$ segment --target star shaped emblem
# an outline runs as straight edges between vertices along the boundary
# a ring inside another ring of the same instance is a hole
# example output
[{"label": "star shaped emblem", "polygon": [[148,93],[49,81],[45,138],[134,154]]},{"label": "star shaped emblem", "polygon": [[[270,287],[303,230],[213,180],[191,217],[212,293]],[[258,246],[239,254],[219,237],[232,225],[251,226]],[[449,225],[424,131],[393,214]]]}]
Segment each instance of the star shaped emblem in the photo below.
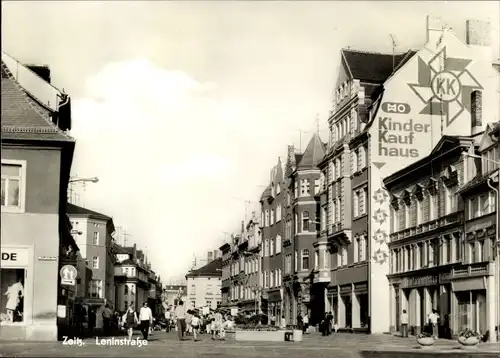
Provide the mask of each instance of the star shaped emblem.
[{"label": "star shaped emblem", "polygon": [[445,119],[445,123],[446,127],[452,124],[464,110],[471,112],[471,93],[475,90],[484,89],[466,67],[473,61],[466,59],[447,57],[445,46],[427,63],[420,56],[418,59],[418,83],[408,84],[411,89],[422,102],[424,106],[419,114],[436,115],[443,115]]},{"label": "star shaped emblem", "polygon": [[384,190],[380,188],[376,190],[373,196],[374,201],[381,205],[382,204],[388,199],[388,195],[385,190]]},{"label": "star shaped emblem", "polygon": [[388,215],[384,210],[378,209],[377,209],[374,214],[373,217],[374,221],[380,224],[383,224],[386,220],[388,216]]},{"label": "star shaped emblem", "polygon": [[380,229],[377,229],[374,234],[373,237],[373,238],[377,243],[381,244],[385,244],[388,242],[389,236],[388,234],[384,232]]},{"label": "star shaped emblem", "polygon": [[376,263],[381,264],[383,264],[388,261],[387,260],[389,256],[387,252],[387,251],[379,249],[378,250],[374,252],[373,259]]}]

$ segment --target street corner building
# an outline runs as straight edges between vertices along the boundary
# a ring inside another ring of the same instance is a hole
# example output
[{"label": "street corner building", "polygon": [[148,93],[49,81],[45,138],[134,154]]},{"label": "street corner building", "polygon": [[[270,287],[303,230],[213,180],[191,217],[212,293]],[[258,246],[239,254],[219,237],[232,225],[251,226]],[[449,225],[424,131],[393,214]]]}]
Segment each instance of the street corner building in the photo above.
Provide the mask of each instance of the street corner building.
[{"label": "street corner building", "polygon": [[6,54],[2,52],[1,69],[1,133],[2,139],[1,168],[1,223],[0,339],[58,340],[58,324],[67,324],[70,297],[75,294],[73,289],[61,287],[59,271],[65,263],[75,265],[78,248],[71,234],[71,226],[66,210],[68,186],[75,142],[66,132],[71,129],[70,98],[50,85],[50,70],[44,66],[25,66]]},{"label": "street corner building", "polygon": [[186,307],[190,309],[215,309],[221,306],[222,302],[221,292],[222,280],[222,258],[218,257],[200,268],[192,270],[186,274],[187,298]]},{"label": "street corner building", "polygon": [[391,332],[400,330],[399,318],[403,309],[408,312],[410,329],[415,334],[419,334],[427,323],[427,316],[435,309],[440,316],[439,337],[451,338],[467,328],[492,337],[497,325],[498,289],[496,280],[495,261],[497,238],[497,223],[495,219],[498,190],[498,163],[500,152],[498,137],[495,133],[500,123],[490,124],[483,131],[480,106],[473,106],[471,134],[467,136],[444,136],[429,155],[386,178],[384,183],[390,197],[390,233],[389,238],[390,272],[388,276],[390,286]]}]

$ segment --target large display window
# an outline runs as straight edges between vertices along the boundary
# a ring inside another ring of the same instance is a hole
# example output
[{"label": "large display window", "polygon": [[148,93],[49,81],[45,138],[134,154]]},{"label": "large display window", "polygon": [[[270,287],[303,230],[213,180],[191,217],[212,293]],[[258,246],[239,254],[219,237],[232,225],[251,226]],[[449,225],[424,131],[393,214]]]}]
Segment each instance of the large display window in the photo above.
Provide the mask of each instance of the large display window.
[{"label": "large display window", "polygon": [[24,322],[24,303],[25,269],[17,268],[0,268],[0,320],[2,324],[7,323]]}]

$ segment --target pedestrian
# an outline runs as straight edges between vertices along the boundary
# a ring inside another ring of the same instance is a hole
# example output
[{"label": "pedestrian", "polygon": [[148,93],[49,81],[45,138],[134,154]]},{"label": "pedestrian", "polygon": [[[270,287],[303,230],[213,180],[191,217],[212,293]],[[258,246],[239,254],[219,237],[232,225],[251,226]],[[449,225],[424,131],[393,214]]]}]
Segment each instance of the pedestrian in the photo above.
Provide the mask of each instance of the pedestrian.
[{"label": "pedestrian", "polygon": [[150,330],[149,328],[153,321],[153,315],[151,309],[148,307],[147,302],[144,302],[142,308],[141,308],[139,313],[140,327],[144,340],[148,340],[148,337]]},{"label": "pedestrian", "polygon": [[432,329],[432,335],[436,337],[438,337],[438,322],[440,318],[439,313],[438,315],[437,310],[433,309],[431,313],[429,314],[428,319]]},{"label": "pedestrian", "polygon": [[127,311],[123,317],[124,326],[127,331],[129,341],[133,340],[132,339],[133,331],[135,327],[139,324],[139,320],[138,319],[137,314],[134,309],[133,303],[132,302],[129,306]]},{"label": "pedestrian", "polygon": [[170,332],[171,318],[171,314],[170,309],[167,309],[165,312],[166,328],[166,332],[168,333]]},{"label": "pedestrian", "polygon": [[308,313],[306,313],[303,318],[303,333],[307,333],[306,332],[309,326],[309,318]]},{"label": "pedestrian", "polygon": [[401,324],[401,334],[403,338],[407,338],[408,336],[408,315],[406,310],[404,308],[403,310],[400,318]]},{"label": "pedestrian", "polygon": [[199,340],[197,338],[197,334],[199,333],[200,325],[201,321],[200,320],[199,314],[196,312],[195,312],[192,317],[191,320],[191,324],[193,336],[193,340],[195,341]]},{"label": "pedestrian", "polygon": [[327,334],[328,336],[331,335],[332,325],[333,317],[332,312],[328,312],[327,315],[327,325],[326,330],[327,328]]},{"label": "pedestrian", "polygon": [[103,321],[103,332],[104,336],[110,335],[109,334],[110,332],[111,320],[113,313],[111,309],[107,303],[102,313]]},{"label": "pedestrian", "polygon": [[186,316],[185,320],[186,324],[186,336],[190,335],[192,331],[191,321],[193,316],[193,312],[192,310],[188,310]]},{"label": "pedestrian", "polygon": [[184,303],[182,300],[179,300],[178,304],[175,308],[176,326],[178,338],[179,340],[183,340],[186,326],[186,313]]},{"label": "pedestrian", "polygon": [[286,329],[287,324],[286,321],[284,314],[281,319],[281,327],[282,329]]},{"label": "pedestrian", "polygon": [[297,317],[297,323],[298,329],[303,331],[303,318],[301,314],[299,313]]}]

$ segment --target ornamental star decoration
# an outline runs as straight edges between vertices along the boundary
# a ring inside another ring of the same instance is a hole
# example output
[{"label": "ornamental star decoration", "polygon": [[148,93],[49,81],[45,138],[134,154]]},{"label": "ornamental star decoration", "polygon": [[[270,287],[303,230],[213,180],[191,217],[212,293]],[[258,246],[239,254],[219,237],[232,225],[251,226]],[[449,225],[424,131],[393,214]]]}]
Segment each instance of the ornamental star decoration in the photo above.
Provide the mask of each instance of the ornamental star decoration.
[{"label": "ornamental star decoration", "polygon": [[388,214],[383,210],[380,209],[376,210],[373,216],[374,221],[380,224],[383,224],[386,220],[388,216]]},{"label": "ornamental star decoration", "polygon": [[385,190],[384,190],[380,188],[374,192],[373,199],[380,205],[381,205],[388,199],[388,195]]},{"label": "ornamental star decoration", "polygon": [[381,229],[377,229],[374,234],[373,237],[374,240],[379,244],[384,244],[388,243],[388,239],[389,237],[387,233],[382,231]]},{"label": "ornamental star decoration", "polygon": [[380,248],[374,252],[373,259],[376,263],[380,264],[384,264],[387,260],[389,257],[388,253],[384,250],[381,250]]},{"label": "ornamental star decoration", "polygon": [[427,63],[419,55],[418,62],[418,83],[408,84],[411,89],[423,103],[425,105],[419,114],[436,115],[444,115],[444,122],[446,127],[450,126],[464,110],[471,112],[471,95],[474,90],[484,89],[466,67],[473,61],[466,59],[447,57],[445,46]]}]

